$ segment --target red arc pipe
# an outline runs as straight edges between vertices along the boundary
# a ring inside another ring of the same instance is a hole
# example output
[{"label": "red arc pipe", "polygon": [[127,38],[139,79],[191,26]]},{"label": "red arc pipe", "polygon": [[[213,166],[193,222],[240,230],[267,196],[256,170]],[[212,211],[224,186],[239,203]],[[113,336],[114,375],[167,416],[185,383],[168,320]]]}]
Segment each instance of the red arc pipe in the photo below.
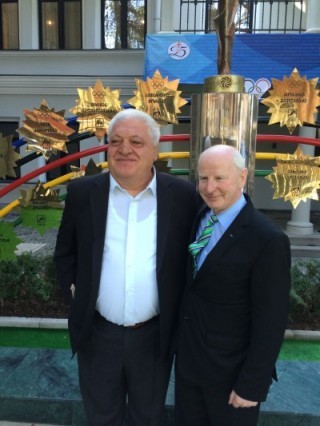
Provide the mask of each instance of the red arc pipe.
[{"label": "red arc pipe", "polygon": [[[104,145],[85,150],[72,154],[66,156],[43,166],[14,181],[3,188],[0,192],[0,198],[19,186],[40,175],[65,164],[87,156],[96,154],[102,152],[107,151],[109,145]],[[286,143],[291,143],[304,144],[316,146],[320,146],[320,139],[306,138],[302,138],[298,136],[284,135],[271,135],[261,134],[257,136],[257,142]],[[159,142],[186,142],[190,141],[190,134],[179,134],[175,135],[162,135]]]}]

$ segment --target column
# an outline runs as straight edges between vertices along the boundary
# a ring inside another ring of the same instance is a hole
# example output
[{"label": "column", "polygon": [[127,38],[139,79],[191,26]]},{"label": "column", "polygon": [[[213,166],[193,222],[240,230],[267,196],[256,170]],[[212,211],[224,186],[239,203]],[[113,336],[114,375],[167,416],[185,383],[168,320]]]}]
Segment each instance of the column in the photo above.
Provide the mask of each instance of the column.
[{"label": "column", "polygon": [[320,1],[318,0],[309,0],[307,4],[308,9],[307,18],[307,26],[306,24],[307,31],[312,32],[320,32]]},{"label": "column", "polygon": [[[314,230],[313,225],[310,221],[310,214],[311,200],[309,198],[306,202],[302,201],[299,204],[296,209],[292,209],[291,220],[287,224],[287,232],[292,234],[307,235],[312,234]],[[304,127],[299,128],[299,136],[306,138],[315,138],[316,134],[315,128],[309,127]],[[314,146],[306,145],[300,145],[301,149],[305,155],[314,156],[315,149]]]},{"label": "column", "polygon": [[[302,235],[313,234],[313,225],[310,221],[310,216],[311,200],[309,199],[305,202],[300,202],[296,209],[292,210],[291,220],[287,224],[287,232]],[[320,28],[319,24],[320,20],[320,0],[309,0],[308,4],[307,25],[307,32],[320,32]],[[316,130],[311,127],[301,127],[298,134],[302,137],[311,138],[315,138],[316,134]],[[301,145],[301,148],[305,155],[314,156],[315,150],[313,146]]]},{"label": "column", "polygon": [[86,0],[82,2],[82,37],[83,49],[101,49],[101,30],[102,32],[101,23],[101,4],[100,0]]},{"label": "column", "polygon": [[39,21],[38,4],[37,0],[25,0],[19,2],[19,36],[20,50],[24,50],[39,49]]}]

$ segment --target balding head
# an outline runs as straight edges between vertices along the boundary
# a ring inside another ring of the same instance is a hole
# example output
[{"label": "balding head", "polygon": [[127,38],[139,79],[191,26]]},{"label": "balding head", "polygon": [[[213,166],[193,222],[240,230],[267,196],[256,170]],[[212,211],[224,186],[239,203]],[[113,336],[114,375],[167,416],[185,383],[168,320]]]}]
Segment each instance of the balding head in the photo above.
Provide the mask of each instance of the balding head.
[{"label": "balding head", "polygon": [[199,157],[198,164],[198,166],[202,158],[209,156],[220,156],[223,158],[228,158],[232,159],[236,167],[240,169],[244,169],[245,167],[245,160],[241,154],[237,149],[232,146],[219,144],[220,145],[214,145],[202,152]]}]

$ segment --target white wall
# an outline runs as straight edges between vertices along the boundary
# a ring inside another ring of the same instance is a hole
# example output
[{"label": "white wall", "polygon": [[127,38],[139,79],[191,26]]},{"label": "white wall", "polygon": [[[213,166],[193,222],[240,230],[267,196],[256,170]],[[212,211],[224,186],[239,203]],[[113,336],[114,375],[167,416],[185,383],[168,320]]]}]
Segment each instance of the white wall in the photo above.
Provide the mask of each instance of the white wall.
[{"label": "white wall", "polygon": [[[101,27],[100,10],[100,0],[83,0],[82,13],[83,37],[83,51],[39,51],[38,32],[38,21],[37,0],[19,0],[19,7],[20,25],[19,29],[20,51],[0,51],[0,121],[19,121],[19,128],[25,118],[23,110],[40,106],[44,98],[49,107],[56,110],[66,109],[65,117],[71,117],[70,109],[75,106],[75,102],[78,97],[77,88],[86,89],[93,86],[97,79],[101,79],[103,85],[113,90],[121,90],[120,100],[124,103],[133,96],[133,92],[136,88],[135,78],[142,78],[144,63],[144,51],[125,51],[101,50],[101,43],[100,32]],[[150,33],[156,30],[165,31],[172,31],[179,12],[179,2],[170,0],[155,0],[148,3],[148,28]],[[256,186],[254,198],[258,207],[276,209],[290,209],[290,204],[281,200],[272,200],[274,190],[266,179],[260,177],[255,179]],[[320,23],[320,0],[308,0],[313,13],[308,15],[308,27]],[[23,168],[23,174],[43,164],[42,157]],[[99,144],[94,136],[88,140],[81,142],[81,147],[87,148]],[[188,125],[174,126],[173,132],[178,133],[188,133]],[[186,143],[173,144],[173,151],[188,150]],[[173,167],[187,167],[187,160],[174,160]],[[320,203],[312,202],[312,208],[319,207]],[[272,133],[277,133],[278,129],[273,125]],[[265,149],[270,151],[270,143]],[[163,129],[167,134],[169,129]],[[259,168],[264,167],[258,163]],[[269,162],[268,167],[273,167]],[[187,97],[191,94],[185,93]]]}]

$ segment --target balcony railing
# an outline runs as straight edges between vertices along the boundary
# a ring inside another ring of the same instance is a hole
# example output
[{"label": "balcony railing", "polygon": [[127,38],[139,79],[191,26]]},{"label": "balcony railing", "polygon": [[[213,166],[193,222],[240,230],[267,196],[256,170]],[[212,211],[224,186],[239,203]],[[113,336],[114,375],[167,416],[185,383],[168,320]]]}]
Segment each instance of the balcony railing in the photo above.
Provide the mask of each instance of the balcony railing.
[{"label": "balcony railing", "polygon": [[[239,0],[239,5],[237,10],[235,22],[237,33],[300,33],[306,31],[306,18],[305,14],[306,6],[306,0]],[[175,22],[175,31],[182,33],[213,33],[216,31],[215,20],[218,14],[218,0],[180,0],[180,5],[179,22]]]}]

